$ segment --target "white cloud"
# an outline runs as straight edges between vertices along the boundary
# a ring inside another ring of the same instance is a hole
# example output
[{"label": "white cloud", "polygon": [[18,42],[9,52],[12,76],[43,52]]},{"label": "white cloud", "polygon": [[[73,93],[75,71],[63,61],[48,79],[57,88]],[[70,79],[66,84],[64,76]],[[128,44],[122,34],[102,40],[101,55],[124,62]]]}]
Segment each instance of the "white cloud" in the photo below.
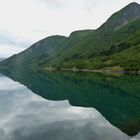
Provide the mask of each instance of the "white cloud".
[{"label": "white cloud", "polygon": [[[131,0],[119,0],[115,1],[109,0],[108,1],[104,0],[96,1],[98,0],[23,0],[0,0],[0,32],[9,32],[14,35],[18,38],[26,41],[27,43],[27,47],[38,40],[39,40],[47,36],[55,34],[65,35],[69,35],[72,31],[82,29],[94,29],[100,26],[109,16],[129,3],[133,1]],[[17,53],[18,51],[16,50],[12,53]],[[8,56],[9,56],[6,51],[5,53],[7,57]],[[140,0],[135,1],[140,3]],[[10,46],[8,46],[9,48],[10,50]]]},{"label": "white cloud", "polygon": [[73,139],[82,140],[88,140],[95,139],[102,140],[102,138],[107,139],[118,140],[128,140],[128,136],[122,132],[117,128],[110,124],[96,109],[92,108],[74,107],[69,104],[68,101],[52,101],[46,100],[41,97],[34,94],[24,86],[20,85],[20,84],[9,79],[3,76],[0,76],[0,81],[4,81],[0,85],[1,87],[14,86],[12,89],[10,88],[6,90],[5,88],[0,89],[0,140],[31,140],[29,139],[38,140],[42,140],[47,139],[52,140],[61,139],[63,138],[69,140]]},{"label": "white cloud", "polygon": [[19,46],[17,47],[18,46],[8,45],[0,45],[0,57],[2,58],[6,58],[13,55],[14,54],[18,53],[24,50],[25,48]]}]

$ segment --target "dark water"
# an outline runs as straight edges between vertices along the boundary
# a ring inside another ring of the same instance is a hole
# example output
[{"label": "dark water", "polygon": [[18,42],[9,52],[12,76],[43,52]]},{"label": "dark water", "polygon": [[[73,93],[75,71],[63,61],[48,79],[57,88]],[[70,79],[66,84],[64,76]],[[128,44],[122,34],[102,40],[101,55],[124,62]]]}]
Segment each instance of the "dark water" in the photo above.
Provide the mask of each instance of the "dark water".
[{"label": "dark water", "polygon": [[140,134],[139,136],[140,129],[140,77],[127,75],[123,76],[112,76],[99,74],[95,74],[64,72],[50,72],[46,73],[40,72],[12,72],[5,71],[4,74],[14,80],[11,80],[1,74],[0,79],[0,140],[28,140],[32,139],[37,140],[65,140],[65,139],[69,140],[73,139],[80,140],[124,140],[133,139],[132,136],[135,136],[135,139],[140,139]]}]

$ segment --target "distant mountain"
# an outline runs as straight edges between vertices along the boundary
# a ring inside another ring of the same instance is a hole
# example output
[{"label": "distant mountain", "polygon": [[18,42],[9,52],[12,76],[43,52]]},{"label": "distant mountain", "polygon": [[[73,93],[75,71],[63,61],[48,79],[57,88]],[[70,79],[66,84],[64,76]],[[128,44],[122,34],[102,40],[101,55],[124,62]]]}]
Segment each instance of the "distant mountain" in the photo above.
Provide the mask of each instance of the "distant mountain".
[{"label": "distant mountain", "polygon": [[100,69],[108,69],[119,70],[136,71],[140,71],[140,11],[140,5],[137,3],[131,3],[125,7],[111,16],[101,27],[96,30],[90,30],[76,31],[72,33],[69,37],[59,36],[60,35],[52,36],[48,37],[34,44],[26,50],[18,54],[13,56],[6,60],[0,63],[1,67],[15,68],[43,68],[50,67],[61,68],[59,67],[68,68],[77,67],[77,68]]},{"label": "distant mountain", "polygon": [[4,60],[4,58],[0,58],[0,62]]}]

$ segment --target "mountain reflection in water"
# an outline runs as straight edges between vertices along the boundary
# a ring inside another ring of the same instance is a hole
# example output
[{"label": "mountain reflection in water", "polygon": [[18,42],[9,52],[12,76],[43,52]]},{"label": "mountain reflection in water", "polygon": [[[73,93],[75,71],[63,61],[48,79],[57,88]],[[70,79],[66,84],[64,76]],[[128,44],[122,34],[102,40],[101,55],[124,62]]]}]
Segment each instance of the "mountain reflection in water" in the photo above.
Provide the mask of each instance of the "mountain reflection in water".
[{"label": "mountain reflection in water", "polygon": [[[67,134],[70,137],[68,138],[77,137],[73,139],[95,139],[99,140],[103,138],[110,139],[128,139],[128,136],[127,136],[116,128],[110,125],[112,124],[117,127],[124,132],[129,135],[133,135],[137,134],[140,130],[140,92],[140,86],[139,88],[140,81],[139,77],[135,76],[119,76],[121,77],[103,75],[97,74],[76,73],[59,72],[53,73],[31,72],[17,72],[11,73],[7,72],[3,72],[4,74],[21,83],[26,86],[35,93],[43,97],[48,100],[39,99],[44,101],[46,105],[48,101],[55,104],[46,106],[38,104],[30,105],[33,107],[29,107],[29,113],[33,108],[38,112],[29,115],[32,119],[36,119],[36,123],[32,121],[29,123],[31,126],[38,123],[42,121],[35,117],[35,118],[30,116],[37,116],[41,114],[41,108],[45,108],[44,111],[50,110],[50,113],[39,116],[48,119],[49,117],[53,118],[50,114],[54,115],[57,119],[57,121],[53,121],[47,122],[48,126],[46,130],[41,124],[42,133],[37,134],[33,129],[34,134],[33,138],[38,136],[38,139],[43,135],[47,137],[49,136],[49,139],[56,139],[52,133],[58,134],[57,138],[59,139],[66,138]],[[72,116],[77,120],[69,119],[67,122],[67,116]],[[25,91],[27,99],[31,101],[31,100]],[[68,100],[72,106],[69,105],[68,102],[61,100]],[[47,100],[60,101],[58,102],[52,102]],[[59,109],[56,107],[59,107],[59,103],[62,105]],[[79,115],[77,119],[74,114]],[[64,107],[67,105],[70,110]],[[23,112],[23,116],[27,114]],[[25,130],[24,125],[22,131]],[[79,106],[77,107],[71,107],[73,106]],[[37,127],[35,131],[38,131]],[[111,123],[109,125],[108,121]],[[63,108],[62,111],[60,108]],[[31,119],[27,119],[28,121]],[[89,108],[82,108],[87,107]],[[97,109],[98,111],[94,110]],[[48,108],[51,107],[51,109]]]}]

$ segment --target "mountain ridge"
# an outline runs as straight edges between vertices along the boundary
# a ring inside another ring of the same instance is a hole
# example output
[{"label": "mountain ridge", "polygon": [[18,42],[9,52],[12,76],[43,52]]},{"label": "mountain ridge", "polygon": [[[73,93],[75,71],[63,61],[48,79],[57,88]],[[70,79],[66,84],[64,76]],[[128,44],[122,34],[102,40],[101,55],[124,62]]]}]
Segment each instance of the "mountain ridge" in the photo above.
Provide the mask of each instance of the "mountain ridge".
[{"label": "mountain ridge", "polygon": [[[111,29],[109,30],[113,30],[115,31],[126,25],[127,25],[128,21],[126,20],[129,20],[129,22],[134,20],[138,18],[140,18],[140,5],[138,3],[134,2],[133,2],[129,4],[120,10],[111,15],[97,30],[101,30],[103,27],[103,31],[106,32],[107,29],[107,32],[109,27]],[[128,15],[128,17],[125,21],[125,19]],[[121,19],[122,21],[119,20]],[[133,18],[132,16],[133,14]]]},{"label": "mountain ridge", "polygon": [[[140,36],[140,5],[134,2],[135,3],[131,3],[122,9],[111,16],[101,27],[96,30],[85,30],[75,31],[71,33],[69,37],[61,36],[58,35],[50,36],[37,42],[27,49],[19,54],[15,55],[0,63],[0,66],[13,68],[17,67],[21,68],[21,66],[34,67],[42,67],[42,68],[51,66],[56,67],[74,67],[83,68],[98,69],[108,67],[116,67],[123,69],[132,70],[136,70],[134,71],[140,70],[140,66],[139,62],[136,62],[140,56],[139,51],[140,39],[139,34]],[[132,57],[132,54],[129,52],[131,47],[131,52],[137,52],[137,58]],[[118,58],[122,58],[122,62],[118,59]],[[126,61],[124,63],[123,60],[125,57]],[[131,64],[128,67],[128,61]],[[132,58],[130,60],[130,53]]]}]

